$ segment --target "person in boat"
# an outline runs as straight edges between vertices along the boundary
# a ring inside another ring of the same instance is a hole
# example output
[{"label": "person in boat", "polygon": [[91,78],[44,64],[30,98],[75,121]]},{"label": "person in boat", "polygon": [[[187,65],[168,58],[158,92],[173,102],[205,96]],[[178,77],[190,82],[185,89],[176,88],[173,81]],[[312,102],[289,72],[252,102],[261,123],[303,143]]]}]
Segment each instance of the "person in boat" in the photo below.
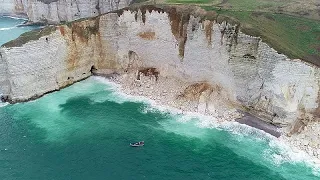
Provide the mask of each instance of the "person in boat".
[{"label": "person in boat", "polygon": [[131,143],[131,146],[139,146],[144,145],[144,141],[140,141],[140,142]]},{"label": "person in boat", "polygon": [[144,141],[140,141],[140,142],[135,143],[135,145],[143,145],[144,143]]}]

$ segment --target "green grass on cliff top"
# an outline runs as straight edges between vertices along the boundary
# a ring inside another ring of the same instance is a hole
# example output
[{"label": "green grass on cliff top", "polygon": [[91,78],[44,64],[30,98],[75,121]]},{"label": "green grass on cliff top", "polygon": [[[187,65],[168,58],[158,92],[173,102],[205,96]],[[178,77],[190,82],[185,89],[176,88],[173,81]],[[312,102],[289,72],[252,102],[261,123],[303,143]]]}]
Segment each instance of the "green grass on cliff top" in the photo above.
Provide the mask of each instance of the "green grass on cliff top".
[{"label": "green grass on cliff top", "polygon": [[216,4],[220,3],[220,0],[166,0],[167,3],[174,4]]},{"label": "green grass on cliff top", "polygon": [[268,9],[272,8],[275,9],[276,7],[280,7],[289,3],[290,2],[295,1],[293,0],[165,0],[166,3],[173,4],[194,4],[209,5],[219,7],[223,7],[224,9],[241,10],[246,10],[253,11],[259,9]]},{"label": "green grass on cliff top", "polygon": [[218,7],[225,9],[228,9],[236,11],[254,11],[271,12],[275,12],[301,16],[306,17],[312,19],[320,20],[320,1],[318,0],[260,0],[149,0],[160,4],[189,4],[202,5]]},{"label": "green grass on cliff top", "polygon": [[261,12],[236,11],[224,10],[218,10],[215,8],[207,7],[207,6],[203,9],[210,10],[215,10],[220,15],[235,18],[240,22],[241,26],[241,31],[247,34],[261,37],[265,43],[266,42],[278,51],[292,58],[299,58],[320,66],[320,21],[313,20],[300,17],[294,17],[289,15],[281,14],[276,14]]},{"label": "green grass on cliff top", "polygon": [[241,31],[247,34],[260,37],[271,46],[278,51],[292,58],[299,58],[317,65],[320,66],[320,3],[315,0],[306,0],[302,1],[296,0],[165,0],[164,4],[192,4],[199,5],[204,9],[208,11],[215,11],[219,14],[219,18],[227,17],[236,20],[241,24]]}]

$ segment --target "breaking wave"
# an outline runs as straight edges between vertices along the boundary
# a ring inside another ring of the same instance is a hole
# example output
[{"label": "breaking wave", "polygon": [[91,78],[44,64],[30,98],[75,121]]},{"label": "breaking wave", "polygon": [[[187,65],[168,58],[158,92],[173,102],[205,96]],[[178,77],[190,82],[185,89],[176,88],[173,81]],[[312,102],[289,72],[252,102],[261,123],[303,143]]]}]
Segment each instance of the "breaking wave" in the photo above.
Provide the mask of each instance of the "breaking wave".
[{"label": "breaking wave", "polygon": [[0,102],[0,108],[8,105],[8,103],[6,103]]},{"label": "breaking wave", "polygon": [[0,31],[5,31],[10,30],[18,27],[16,26],[12,27],[4,28],[0,28]]},{"label": "breaking wave", "polygon": [[[141,113],[158,112],[174,117],[177,123],[182,123],[194,122],[194,124],[197,128],[206,129],[213,129],[228,132],[232,137],[235,142],[244,142],[250,140],[248,146],[252,146],[252,144],[259,142],[266,144],[265,148],[260,149],[263,157],[264,161],[270,163],[274,166],[279,166],[285,163],[290,163],[292,164],[301,163],[313,169],[313,174],[320,177],[320,162],[315,158],[302,151],[290,146],[287,142],[280,138],[277,138],[261,130],[233,121],[227,121],[221,122],[215,117],[203,115],[198,113],[184,112],[182,110],[166,106],[161,105],[152,100],[142,96],[134,96],[126,94],[121,90],[121,86],[103,77],[94,77],[94,79],[109,86],[107,89],[113,91],[114,99],[107,99],[118,103],[122,103],[130,101],[133,102],[142,102],[147,105],[141,109]],[[240,147],[235,147],[231,144],[229,148],[237,152]],[[177,132],[177,129],[173,130],[171,129],[175,133],[181,134],[181,132]],[[167,125],[169,131],[171,126],[172,125]],[[183,135],[189,136],[189,133]],[[245,153],[245,151],[237,153]]]},{"label": "breaking wave", "polygon": [[20,17],[8,16],[0,16],[2,17],[14,19],[19,20],[23,20],[27,21],[29,19],[27,18]]}]

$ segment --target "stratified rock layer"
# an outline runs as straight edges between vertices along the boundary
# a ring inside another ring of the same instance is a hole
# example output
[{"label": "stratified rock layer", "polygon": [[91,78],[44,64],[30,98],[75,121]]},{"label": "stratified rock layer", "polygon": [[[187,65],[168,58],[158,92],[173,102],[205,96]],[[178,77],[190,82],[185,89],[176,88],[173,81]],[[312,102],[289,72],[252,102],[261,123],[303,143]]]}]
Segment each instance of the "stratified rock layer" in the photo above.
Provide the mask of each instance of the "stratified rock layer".
[{"label": "stratified rock layer", "polygon": [[65,21],[71,21],[77,19],[83,18],[92,17],[108,12],[120,9],[126,7],[130,4],[131,0],[0,0],[0,14],[11,15],[26,15],[31,22],[38,22],[57,23]]}]

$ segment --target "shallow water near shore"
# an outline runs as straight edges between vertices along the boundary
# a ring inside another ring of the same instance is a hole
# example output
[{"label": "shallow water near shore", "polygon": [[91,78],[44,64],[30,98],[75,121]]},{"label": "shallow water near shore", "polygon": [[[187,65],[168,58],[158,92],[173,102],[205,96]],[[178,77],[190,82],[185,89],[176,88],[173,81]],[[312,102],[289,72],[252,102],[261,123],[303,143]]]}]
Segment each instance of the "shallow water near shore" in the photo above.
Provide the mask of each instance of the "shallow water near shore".
[{"label": "shallow water near shore", "polygon": [[[236,123],[226,123],[213,128],[207,124],[209,120],[204,117],[177,114],[158,110],[146,102],[138,101],[121,95],[111,83],[105,82],[98,78],[90,78],[57,92],[52,93],[32,102],[9,105],[0,108],[0,177],[5,180],[46,179],[64,180],[69,179],[85,180],[106,179],[245,179],[319,179],[318,171],[303,161],[297,160],[297,155],[287,149],[270,136],[261,131]],[[134,148],[130,147],[129,142],[145,140],[145,147]]]},{"label": "shallow water near shore", "polygon": [[18,26],[22,24],[26,21],[26,19],[9,17],[5,16],[0,16],[0,46],[7,42],[8,42],[15,39],[21,35],[22,34],[31,30],[38,28],[37,26]]}]

